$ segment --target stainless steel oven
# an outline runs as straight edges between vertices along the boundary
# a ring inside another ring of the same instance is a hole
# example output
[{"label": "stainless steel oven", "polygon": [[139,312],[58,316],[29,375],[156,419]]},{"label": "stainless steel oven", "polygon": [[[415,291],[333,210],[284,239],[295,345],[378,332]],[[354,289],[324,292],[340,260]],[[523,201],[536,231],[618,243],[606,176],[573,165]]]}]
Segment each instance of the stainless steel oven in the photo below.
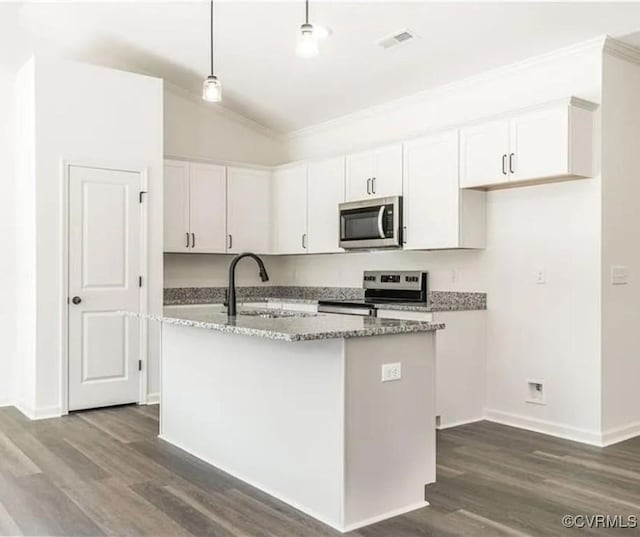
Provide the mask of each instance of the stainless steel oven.
[{"label": "stainless steel oven", "polygon": [[402,196],[396,196],[343,203],[339,205],[340,225],[340,239],[339,244],[342,248],[349,249],[363,248],[367,249],[400,247],[402,243],[401,231],[402,227]]}]

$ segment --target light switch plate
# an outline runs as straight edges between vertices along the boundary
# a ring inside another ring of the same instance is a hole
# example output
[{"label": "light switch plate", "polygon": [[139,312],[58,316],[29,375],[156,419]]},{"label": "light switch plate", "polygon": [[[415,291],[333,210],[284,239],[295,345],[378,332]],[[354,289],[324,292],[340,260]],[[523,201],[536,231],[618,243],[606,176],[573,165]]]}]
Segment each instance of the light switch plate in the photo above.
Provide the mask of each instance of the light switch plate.
[{"label": "light switch plate", "polygon": [[611,285],[625,285],[629,283],[629,275],[627,266],[611,266]]},{"label": "light switch plate", "polygon": [[395,363],[383,364],[381,367],[381,378],[382,382],[394,381],[395,380],[400,380],[402,374],[401,365],[400,361]]}]

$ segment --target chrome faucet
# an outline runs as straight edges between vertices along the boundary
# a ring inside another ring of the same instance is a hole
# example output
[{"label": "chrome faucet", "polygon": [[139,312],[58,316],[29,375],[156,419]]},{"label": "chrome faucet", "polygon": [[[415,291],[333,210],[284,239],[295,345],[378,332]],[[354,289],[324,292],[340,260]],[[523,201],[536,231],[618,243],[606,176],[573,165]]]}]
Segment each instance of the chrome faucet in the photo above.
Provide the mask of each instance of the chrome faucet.
[{"label": "chrome faucet", "polygon": [[237,314],[236,290],[235,279],[235,271],[237,263],[244,257],[250,257],[255,260],[259,267],[259,274],[262,281],[265,282],[269,280],[268,274],[262,260],[255,254],[246,252],[238,255],[233,259],[230,265],[229,270],[228,304],[227,315],[235,317]]}]

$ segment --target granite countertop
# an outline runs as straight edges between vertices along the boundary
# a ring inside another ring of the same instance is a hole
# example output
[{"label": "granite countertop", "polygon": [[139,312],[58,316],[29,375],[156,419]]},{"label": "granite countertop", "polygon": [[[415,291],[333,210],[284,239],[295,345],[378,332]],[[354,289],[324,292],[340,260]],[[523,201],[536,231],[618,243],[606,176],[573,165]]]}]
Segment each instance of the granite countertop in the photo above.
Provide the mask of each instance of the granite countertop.
[{"label": "granite countertop", "polygon": [[[429,332],[445,328],[445,324],[391,319],[384,319],[346,315],[301,313],[291,317],[265,318],[255,315],[243,315],[241,310],[236,318],[229,318],[226,314],[212,311],[203,311],[202,307],[192,308],[180,308],[180,318],[171,315],[159,316],[143,314],[129,314],[169,324],[189,326],[223,332],[291,342],[357,337]],[[265,314],[274,312],[264,310]]]},{"label": "granite countertop", "polygon": [[[255,302],[284,302],[317,304],[319,300],[362,300],[364,295],[362,288],[283,286],[256,286],[252,287],[239,287],[237,291],[238,303]],[[441,291],[429,291],[427,303],[385,303],[376,305],[377,309],[423,312],[486,310],[486,294],[477,292]],[[221,304],[225,301],[226,287],[203,287],[201,288],[165,288],[164,293],[164,305],[172,305]]]}]

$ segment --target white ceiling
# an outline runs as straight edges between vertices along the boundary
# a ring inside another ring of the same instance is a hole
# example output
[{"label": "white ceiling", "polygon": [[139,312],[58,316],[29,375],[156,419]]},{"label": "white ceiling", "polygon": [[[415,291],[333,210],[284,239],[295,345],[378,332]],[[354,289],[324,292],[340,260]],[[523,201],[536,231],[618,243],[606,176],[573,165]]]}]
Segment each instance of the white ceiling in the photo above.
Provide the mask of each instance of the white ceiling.
[{"label": "white ceiling", "polygon": [[[251,2],[229,1],[216,3],[217,74],[224,84],[224,105],[277,132],[289,132],[490,69],[601,35],[623,36],[640,30],[640,3],[531,3],[325,2],[311,0],[311,21],[329,26],[334,34],[322,44],[319,58],[302,60],[294,55],[297,28],[303,21],[304,1],[289,2]],[[67,2],[0,5],[0,56],[0,61],[5,63],[18,42],[40,52],[59,54],[80,60],[159,76],[196,94],[208,69],[208,2],[131,2]],[[420,35],[420,39],[387,51],[376,45],[378,39],[405,27]],[[628,40],[640,45],[640,33]]]}]

